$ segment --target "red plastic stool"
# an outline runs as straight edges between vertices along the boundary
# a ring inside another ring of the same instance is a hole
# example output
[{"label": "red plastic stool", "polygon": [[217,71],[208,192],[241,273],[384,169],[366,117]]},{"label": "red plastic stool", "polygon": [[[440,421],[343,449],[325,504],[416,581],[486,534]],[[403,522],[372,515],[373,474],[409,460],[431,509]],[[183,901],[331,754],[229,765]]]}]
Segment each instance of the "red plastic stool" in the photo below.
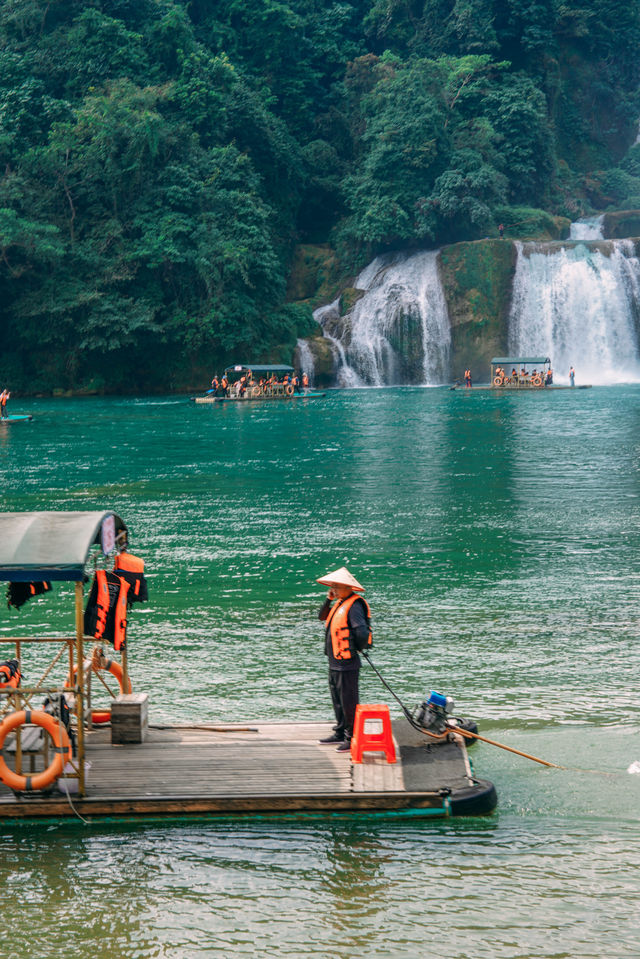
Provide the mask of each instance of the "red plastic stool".
[{"label": "red plastic stool", "polygon": [[[383,704],[370,705],[358,704],[356,710],[353,736],[351,742],[351,758],[354,763],[362,763],[363,752],[384,752],[388,763],[396,763],[396,753],[393,740],[389,707]],[[382,731],[378,733],[365,733],[365,723],[369,720],[377,720],[382,722]]]}]

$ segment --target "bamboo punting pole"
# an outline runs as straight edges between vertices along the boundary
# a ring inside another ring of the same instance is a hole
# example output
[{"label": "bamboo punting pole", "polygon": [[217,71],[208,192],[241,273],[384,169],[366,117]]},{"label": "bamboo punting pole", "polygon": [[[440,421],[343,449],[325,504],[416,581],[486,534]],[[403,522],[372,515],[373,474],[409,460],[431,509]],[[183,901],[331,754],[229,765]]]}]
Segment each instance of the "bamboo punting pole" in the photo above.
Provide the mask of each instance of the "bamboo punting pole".
[{"label": "bamboo punting pole", "polygon": [[76,653],[77,665],[76,682],[77,688],[76,703],[78,749],[78,774],[79,784],[78,788],[80,798],[85,795],[84,732],[84,653],[83,649],[84,629],[83,600],[83,584],[81,580],[75,582],[75,611],[76,633]]}]

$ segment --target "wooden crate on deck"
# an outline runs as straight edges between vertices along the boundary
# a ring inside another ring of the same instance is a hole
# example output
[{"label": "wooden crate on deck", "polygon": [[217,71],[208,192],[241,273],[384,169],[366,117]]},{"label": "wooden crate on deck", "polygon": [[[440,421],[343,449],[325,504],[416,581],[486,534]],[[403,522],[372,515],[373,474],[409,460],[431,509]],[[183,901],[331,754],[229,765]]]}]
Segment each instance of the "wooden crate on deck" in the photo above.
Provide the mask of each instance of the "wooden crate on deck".
[{"label": "wooden crate on deck", "polygon": [[142,743],[146,740],[148,731],[148,694],[144,693],[121,694],[112,702],[111,711],[111,744],[119,744]]}]

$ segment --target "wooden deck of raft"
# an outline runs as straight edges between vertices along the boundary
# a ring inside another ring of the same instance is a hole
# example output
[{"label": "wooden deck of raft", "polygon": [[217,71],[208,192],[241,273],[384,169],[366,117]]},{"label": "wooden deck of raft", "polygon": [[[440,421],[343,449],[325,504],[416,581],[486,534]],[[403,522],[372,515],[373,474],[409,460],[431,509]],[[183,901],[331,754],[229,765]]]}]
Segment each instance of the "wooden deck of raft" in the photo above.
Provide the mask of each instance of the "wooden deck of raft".
[{"label": "wooden deck of raft", "polygon": [[[349,752],[337,753],[335,745],[321,745],[317,740],[331,734],[331,726],[321,723],[257,723],[249,725],[151,726],[144,744],[112,745],[109,727],[89,731],[86,743],[86,759],[91,763],[87,778],[87,794],[83,799],[72,795],[73,808],[83,817],[139,817],[236,816],[404,812],[417,815],[450,815],[450,796],[464,796],[478,790],[462,741],[430,745],[403,720],[394,720],[393,729],[398,761],[390,765],[382,754],[367,753],[362,764],[352,763]],[[11,818],[67,817],[77,815],[68,800],[56,787],[49,795],[18,796],[0,784],[0,817]]]}]

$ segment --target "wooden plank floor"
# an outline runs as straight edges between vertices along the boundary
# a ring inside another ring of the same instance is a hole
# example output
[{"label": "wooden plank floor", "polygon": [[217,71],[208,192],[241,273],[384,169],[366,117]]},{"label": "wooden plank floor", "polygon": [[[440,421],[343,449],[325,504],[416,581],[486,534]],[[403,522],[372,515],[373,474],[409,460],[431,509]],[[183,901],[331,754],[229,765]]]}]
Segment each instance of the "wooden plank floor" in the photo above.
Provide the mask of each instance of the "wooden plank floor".
[{"label": "wooden plank floor", "polygon": [[[151,726],[145,743],[133,745],[112,745],[109,727],[90,731],[86,739],[86,758],[89,763],[86,798],[72,797],[73,805],[81,815],[166,815],[206,813],[221,814],[323,810],[346,811],[417,808],[445,814],[442,790],[469,787],[471,773],[464,745],[455,742],[430,747],[403,719],[393,722],[398,762],[390,765],[382,754],[366,753],[362,764],[352,764],[349,752],[337,753],[335,745],[321,745],[318,740],[331,733],[330,725],[319,723],[257,723],[242,728],[236,725],[202,726]],[[74,816],[70,803],[57,789],[45,796],[16,797],[12,791],[0,785],[0,817]]]}]

